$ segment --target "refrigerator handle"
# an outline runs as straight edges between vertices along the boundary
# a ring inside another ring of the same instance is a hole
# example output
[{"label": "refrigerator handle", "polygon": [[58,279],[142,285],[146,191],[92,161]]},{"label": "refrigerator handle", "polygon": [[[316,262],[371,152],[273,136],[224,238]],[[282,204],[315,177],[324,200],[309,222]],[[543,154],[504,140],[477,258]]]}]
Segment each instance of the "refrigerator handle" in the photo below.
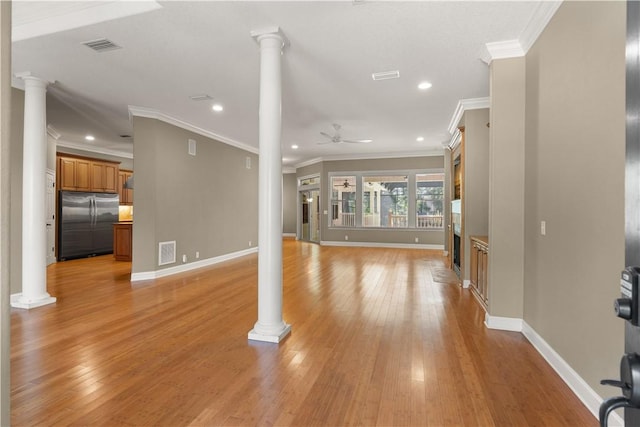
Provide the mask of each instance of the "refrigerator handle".
[{"label": "refrigerator handle", "polygon": [[92,227],[95,227],[96,219],[96,204],[95,197],[94,195],[91,199],[91,223]]}]

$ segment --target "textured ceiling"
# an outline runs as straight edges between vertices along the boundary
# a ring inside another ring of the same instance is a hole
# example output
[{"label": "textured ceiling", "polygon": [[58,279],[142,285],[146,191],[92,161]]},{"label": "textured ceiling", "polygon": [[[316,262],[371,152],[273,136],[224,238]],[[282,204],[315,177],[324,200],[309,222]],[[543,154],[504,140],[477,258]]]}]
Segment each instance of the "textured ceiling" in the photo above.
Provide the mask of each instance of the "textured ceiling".
[{"label": "textured ceiling", "polygon": [[[132,139],[119,137],[133,133],[127,110],[130,105],[151,109],[242,145],[258,149],[259,50],[249,31],[278,25],[291,42],[282,55],[283,102],[282,148],[285,167],[318,158],[357,157],[439,152],[451,136],[446,130],[459,100],[489,96],[489,67],[479,59],[486,43],[518,39],[531,20],[541,2],[362,2],[354,5],[351,1],[317,2],[14,2],[13,73],[26,71],[54,82],[48,90],[48,122],[60,135],[61,142],[132,154]],[[374,139],[370,144],[317,144],[326,140],[319,132],[333,133],[332,122],[341,124],[344,139]],[[80,43],[104,36],[123,48],[98,54]],[[226,108],[219,114],[211,112],[212,101],[192,101],[188,96],[207,93]],[[399,70],[400,79],[372,81],[372,72]],[[434,85],[427,91],[417,90],[417,84],[425,79]],[[89,144],[83,140],[87,132],[95,135],[97,140]]]}]

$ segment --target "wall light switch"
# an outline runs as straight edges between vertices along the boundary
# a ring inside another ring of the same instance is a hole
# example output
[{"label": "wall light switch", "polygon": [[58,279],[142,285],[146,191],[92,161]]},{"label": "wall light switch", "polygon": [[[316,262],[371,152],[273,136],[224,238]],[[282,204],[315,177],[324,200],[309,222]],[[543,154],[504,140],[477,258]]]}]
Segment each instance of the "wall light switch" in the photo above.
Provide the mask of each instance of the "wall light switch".
[{"label": "wall light switch", "polygon": [[540,226],[540,234],[543,236],[547,235],[546,234],[546,221],[541,221]]},{"label": "wall light switch", "polygon": [[188,151],[189,155],[195,156],[196,154],[196,141],[192,139],[189,139],[188,142]]}]

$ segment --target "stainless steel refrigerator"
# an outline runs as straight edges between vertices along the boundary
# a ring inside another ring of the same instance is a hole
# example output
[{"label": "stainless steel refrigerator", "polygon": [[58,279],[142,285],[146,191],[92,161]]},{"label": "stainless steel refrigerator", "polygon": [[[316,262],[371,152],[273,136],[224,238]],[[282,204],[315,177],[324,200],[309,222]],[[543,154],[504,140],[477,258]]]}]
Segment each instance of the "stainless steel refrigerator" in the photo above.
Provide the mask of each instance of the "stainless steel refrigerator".
[{"label": "stainless steel refrigerator", "polygon": [[110,193],[99,193],[64,191],[60,191],[59,195],[58,212],[58,260],[63,260],[112,253],[113,249],[113,223],[118,222],[119,210],[119,195]]}]

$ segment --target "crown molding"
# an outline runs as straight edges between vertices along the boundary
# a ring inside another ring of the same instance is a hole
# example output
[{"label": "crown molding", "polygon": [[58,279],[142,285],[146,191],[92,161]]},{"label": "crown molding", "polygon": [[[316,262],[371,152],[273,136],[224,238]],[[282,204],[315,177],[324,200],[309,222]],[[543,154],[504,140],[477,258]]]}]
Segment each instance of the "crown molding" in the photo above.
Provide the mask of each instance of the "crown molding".
[{"label": "crown molding", "polygon": [[315,164],[326,161],[336,161],[359,160],[370,160],[390,158],[421,157],[444,156],[444,147],[441,149],[435,149],[427,151],[399,152],[377,153],[373,153],[358,155],[339,155],[320,157],[315,158],[293,165],[297,169]]},{"label": "crown molding", "polygon": [[158,2],[149,0],[143,1],[119,1],[97,2],[93,5],[78,2],[77,7],[69,6],[63,9],[67,13],[59,14],[53,14],[47,17],[35,16],[23,18],[20,22],[14,21],[12,28],[12,38],[13,42],[68,30],[134,15],[148,12],[162,8]]},{"label": "crown molding", "polygon": [[457,128],[456,128],[448,145],[447,148],[451,150],[451,151],[455,150],[460,143],[461,141],[461,131]]},{"label": "crown molding", "polygon": [[56,147],[64,147],[87,152],[113,156],[130,159],[133,159],[133,155],[132,153],[100,147],[91,146],[84,144],[77,143],[61,140],[56,140]]},{"label": "crown molding", "polygon": [[282,173],[285,174],[289,174],[296,173],[296,168],[294,167],[283,167],[282,169]]},{"label": "crown molding", "polygon": [[547,1],[539,2],[538,6],[527,25],[520,36],[519,41],[522,49],[526,54],[546,27],[556,12],[563,2],[563,0],[556,0],[554,1]]},{"label": "crown molding", "polygon": [[465,111],[470,110],[477,109],[490,108],[490,97],[482,97],[484,98],[479,98],[461,99],[458,103],[448,127],[449,133],[453,135],[457,129],[457,127]]},{"label": "crown molding", "polygon": [[485,63],[490,64],[494,60],[520,57],[525,56],[548,24],[564,0],[547,1],[539,2],[528,23],[520,35],[518,39],[502,41],[498,42],[486,43],[480,57]]},{"label": "crown molding", "polygon": [[48,124],[46,130],[47,128],[47,134],[57,141],[58,140],[60,139],[61,135],[52,125]]},{"label": "crown molding", "polygon": [[183,129],[223,143],[255,154],[259,154],[259,149],[244,143],[220,135],[201,128],[184,121],[150,108],[134,106],[128,105],[130,120],[133,116],[156,119]]}]

